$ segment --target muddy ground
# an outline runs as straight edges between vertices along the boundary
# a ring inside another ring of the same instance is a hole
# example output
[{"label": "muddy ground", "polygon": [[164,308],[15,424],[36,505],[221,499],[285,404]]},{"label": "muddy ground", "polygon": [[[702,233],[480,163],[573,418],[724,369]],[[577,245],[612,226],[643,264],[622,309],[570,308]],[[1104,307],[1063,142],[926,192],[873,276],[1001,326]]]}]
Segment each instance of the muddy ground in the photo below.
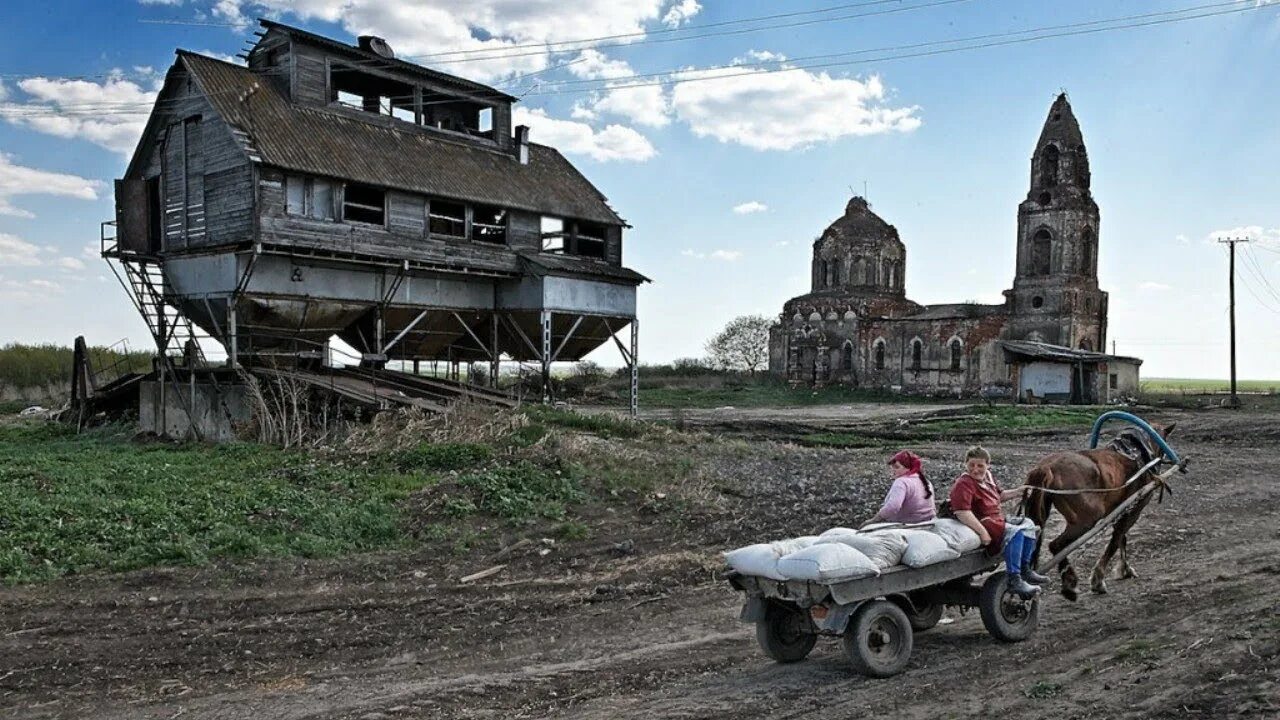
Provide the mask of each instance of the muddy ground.
[{"label": "muddy ground", "polygon": [[[278,562],[81,577],[0,592],[0,716],[127,718],[785,718],[798,717],[1277,718],[1280,710],[1280,413],[1167,413],[1155,419],[1179,421],[1175,446],[1194,461],[1173,497],[1149,508],[1131,536],[1130,553],[1140,579],[1111,581],[1109,595],[1085,595],[1075,604],[1053,594],[1043,603],[1040,631],[1024,644],[1000,645],[987,635],[975,613],[949,612],[950,622],[918,635],[910,668],[897,678],[875,681],[853,675],[836,640],[823,640],[806,661],[782,667],[762,657],[751,628],[736,621],[741,599],[717,575],[719,550],[763,537],[802,534],[866,518],[883,487],[883,448],[840,450],[801,448],[783,443],[710,441],[695,451],[707,504],[665,510],[658,496],[645,512],[598,520],[592,539],[565,545],[536,538],[505,554],[495,548],[452,556],[393,554],[320,562]],[[1010,485],[1043,453],[1082,444],[1079,431],[1059,435],[990,438],[998,478]],[[955,469],[963,444],[936,441],[920,448],[930,467]],[[486,579],[461,584],[459,577],[503,562],[507,567]],[[1078,561],[1085,571],[1100,548],[1094,545]]]}]

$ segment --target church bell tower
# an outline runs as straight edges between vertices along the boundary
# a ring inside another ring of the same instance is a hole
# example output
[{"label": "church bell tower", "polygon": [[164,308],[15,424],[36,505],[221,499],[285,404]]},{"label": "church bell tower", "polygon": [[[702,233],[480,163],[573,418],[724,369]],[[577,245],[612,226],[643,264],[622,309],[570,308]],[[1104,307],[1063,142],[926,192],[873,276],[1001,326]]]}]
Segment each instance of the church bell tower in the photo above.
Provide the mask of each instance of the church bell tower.
[{"label": "church bell tower", "polygon": [[1004,292],[1013,307],[1009,339],[1037,341],[1087,350],[1105,351],[1107,306],[1107,294],[1099,289],[1097,279],[1099,210],[1091,195],[1089,163],[1081,131],[1065,93],[1055,99],[1032,156],[1029,194],[1019,206],[1016,273],[1012,289]]}]

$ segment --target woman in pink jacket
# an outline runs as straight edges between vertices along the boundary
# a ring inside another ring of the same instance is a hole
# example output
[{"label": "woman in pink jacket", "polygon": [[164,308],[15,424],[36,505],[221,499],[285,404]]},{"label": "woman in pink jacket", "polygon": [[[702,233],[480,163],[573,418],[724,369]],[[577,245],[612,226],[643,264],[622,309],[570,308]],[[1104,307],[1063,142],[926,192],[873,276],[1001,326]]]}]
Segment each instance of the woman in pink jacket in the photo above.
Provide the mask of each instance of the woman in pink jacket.
[{"label": "woman in pink jacket", "polygon": [[936,516],[932,484],[924,477],[921,458],[910,451],[902,450],[893,456],[888,462],[889,468],[894,478],[892,485],[880,510],[867,524],[886,522],[895,523],[919,523],[933,520]]}]

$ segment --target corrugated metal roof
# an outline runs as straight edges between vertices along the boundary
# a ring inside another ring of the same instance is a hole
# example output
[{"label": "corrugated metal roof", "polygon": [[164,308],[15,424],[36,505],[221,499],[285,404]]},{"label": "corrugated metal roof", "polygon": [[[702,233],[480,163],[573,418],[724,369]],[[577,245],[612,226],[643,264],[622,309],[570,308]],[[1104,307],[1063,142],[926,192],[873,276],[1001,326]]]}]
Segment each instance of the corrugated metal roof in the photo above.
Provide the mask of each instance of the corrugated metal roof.
[{"label": "corrugated metal roof", "polygon": [[602,275],[619,279],[624,279],[635,283],[648,282],[648,278],[639,273],[624,267],[613,265],[603,260],[577,256],[561,255],[523,251],[517,251],[518,255],[528,262],[543,270],[558,274],[574,274],[597,277]]},{"label": "corrugated metal roof", "polygon": [[383,125],[324,109],[293,104],[274,83],[244,67],[180,50],[180,57],[251,157],[264,164],[298,172],[355,181],[434,196],[495,205],[562,217],[575,218],[613,225],[626,224],[608,205],[604,196],[554,148],[531,143],[528,164],[521,164],[513,155],[459,141],[445,139],[428,129],[409,126]]},{"label": "corrugated metal roof", "polygon": [[1140,365],[1143,361],[1138,358],[1114,355],[1031,341],[1002,341],[1002,345],[1007,355],[1019,356],[1024,358],[1062,362],[1126,362]]}]

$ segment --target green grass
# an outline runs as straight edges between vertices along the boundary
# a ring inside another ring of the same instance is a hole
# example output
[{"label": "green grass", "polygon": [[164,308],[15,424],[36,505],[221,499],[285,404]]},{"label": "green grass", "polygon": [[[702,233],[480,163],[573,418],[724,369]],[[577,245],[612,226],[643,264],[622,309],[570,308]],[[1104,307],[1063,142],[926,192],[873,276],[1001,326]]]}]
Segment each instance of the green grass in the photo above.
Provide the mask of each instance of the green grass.
[{"label": "green grass", "polygon": [[[1148,378],[1141,381],[1140,388],[1143,393],[1207,393],[1230,392],[1230,381],[1225,379],[1154,378]],[[1280,380],[1242,380],[1237,382],[1237,389],[1241,392],[1251,392],[1280,393]]]},{"label": "green grass", "polygon": [[883,444],[886,439],[900,440],[908,438],[931,439],[957,434],[993,434],[1009,432],[1080,428],[1088,428],[1105,409],[1085,406],[1043,406],[1003,405],[989,406],[975,405],[964,410],[963,414],[970,417],[922,422],[880,433],[860,433],[834,432],[809,434],[801,438],[805,443],[828,447],[854,448],[873,447]]},{"label": "green grass", "polygon": [[717,387],[641,387],[639,400],[643,406],[676,408],[757,407],[789,407],[870,402],[930,402],[930,399],[872,390],[835,386],[820,389],[797,387],[771,381],[761,381],[754,383]]},{"label": "green grass", "polygon": [[526,407],[524,412],[534,423],[534,427],[539,425],[559,427],[584,431],[604,437],[636,438],[643,434],[645,429],[644,425],[629,419],[604,414],[590,415],[538,405]]},{"label": "green grass", "polygon": [[1030,699],[1049,699],[1057,696],[1061,694],[1063,690],[1062,684],[1046,681],[1038,681],[1026,689],[1023,694]]},{"label": "green grass", "polygon": [[203,446],[137,445],[107,430],[78,436],[61,425],[0,426],[0,572],[0,578],[9,583],[34,581],[92,569],[120,571],[155,565],[201,564],[215,559],[260,556],[320,556],[393,547],[404,542],[399,501],[434,480],[429,475],[380,469],[377,464],[337,463],[257,445]]}]

